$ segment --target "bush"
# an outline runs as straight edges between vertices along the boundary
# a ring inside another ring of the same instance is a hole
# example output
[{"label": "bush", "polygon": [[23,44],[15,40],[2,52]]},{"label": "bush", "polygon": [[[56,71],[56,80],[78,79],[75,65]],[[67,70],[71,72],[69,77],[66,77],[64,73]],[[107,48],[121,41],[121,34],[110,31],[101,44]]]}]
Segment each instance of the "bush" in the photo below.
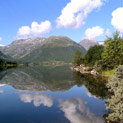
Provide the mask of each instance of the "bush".
[{"label": "bush", "polygon": [[107,40],[106,39],[104,46],[105,44],[104,52],[102,54],[102,61],[103,59],[105,66],[106,64],[106,68],[112,69],[117,67],[119,65],[123,65],[123,38],[120,37],[118,32],[115,32],[113,36],[114,37],[108,37]]},{"label": "bush", "polygon": [[102,53],[104,50],[104,46],[100,45],[99,46],[95,45],[97,46],[90,47],[90,49],[89,49],[84,57],[84,63],[90,66],[92,66],[98,61],[102,59],[101,57]]},{"label": "bush", "polygon": [[123,65],[120,65],[116,70],[114,77],[111,79],[109,81],[107,85],[107,87],[110,89],[108,89],[110,93],[111,94],[106,103],[107,110],[108,109],[112,110],[111,111],[108,116],[107,119],[109,121],[117,123],[123,123]]}]

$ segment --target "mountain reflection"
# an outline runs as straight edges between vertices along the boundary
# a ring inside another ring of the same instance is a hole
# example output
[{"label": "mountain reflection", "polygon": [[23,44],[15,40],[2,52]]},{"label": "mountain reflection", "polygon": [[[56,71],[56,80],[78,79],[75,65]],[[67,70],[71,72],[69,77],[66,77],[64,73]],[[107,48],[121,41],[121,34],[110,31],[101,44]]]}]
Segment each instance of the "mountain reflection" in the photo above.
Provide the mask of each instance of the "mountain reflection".
[{"label": "mountain reflection", "polygon": [[50,107],[53,105],[53,97],[52,96],[45,93],[38,92],[34,93],[31,93],[28,92],[20,94],[20,96],[19,96],[22,102],[23,101],[25,103],[29,103],[33,102],[34,106],[37,107],[41,105],[41,104],[45,106]]},{"label": "mountain reflection", "polygon": [[73,81],[72,71],[70,71],[69,66],[59,67],[48,67],[36,66],[34,67],[25,67],[13,69],[10,69],[6,71],[1,72],[0,75],[2,78],[0,79],[0,83],[3,84],[8,84],[12,86],[17,89],[22,90],[40,91],[50,90],[53,91],[64,91],[68,90],[74,86],[75,84],[74,79]]},{"label": "mountain reflection", "polygon": [[59,105],[60,109],[64,112],[65,117],[72,123],[104,123],[104,121],[100,118],[94,115],[86,106],[86,102],[80,98],[74,98],[66,100],[61,100],[59,101]]},{"label": "mountain reflection", "polygon": [[[8,69],[10,70],[0,72],[0,84],[2,85],[7,84],[12,86],[17,89],[21,90],[40,91],[44,91],[49,90],[54,92],[59,91],[66,91],[73,87],[75,85],[80,86],[84,85],[88,90],[89,91],[88,95],[90,96],[97,97],[103,99],[105,99],[107,95],[107,90],[105,84],[106,80],[100,77],[98,77],[90,75],[84,75],[78,72],[74,72],[70,70],[70,66],[52,67],[34,66],[36,67],[22,67],[14,69]],[[27,96],[29,96],[28,94]]]}]

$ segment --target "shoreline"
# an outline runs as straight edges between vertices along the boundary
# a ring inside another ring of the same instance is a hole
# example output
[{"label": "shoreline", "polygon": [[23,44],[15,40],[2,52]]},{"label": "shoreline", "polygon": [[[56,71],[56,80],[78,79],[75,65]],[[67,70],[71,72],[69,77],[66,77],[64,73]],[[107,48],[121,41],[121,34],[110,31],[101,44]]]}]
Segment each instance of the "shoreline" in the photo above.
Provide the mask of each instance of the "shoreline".
[{"label": "shoreline", "polygon": [[85,67],[79,66],[73,67],[74,66],[70,67],[70,69],[81,73],[82,74],[90,74],[96,76],[100,76],[108,78],[112,77],[109,75],[104,75],[99,73],[94,69],[91,67]]}]

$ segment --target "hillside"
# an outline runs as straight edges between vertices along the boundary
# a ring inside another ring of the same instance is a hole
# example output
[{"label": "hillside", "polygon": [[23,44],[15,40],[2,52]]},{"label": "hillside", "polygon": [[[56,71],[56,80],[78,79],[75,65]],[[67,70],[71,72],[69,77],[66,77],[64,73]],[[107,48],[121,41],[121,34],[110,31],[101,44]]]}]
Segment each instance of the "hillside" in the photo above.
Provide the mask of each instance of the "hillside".
[{"label": "hillside", "polygon": [[99,43],[94,40],[85,39],[81,41],[80,42],[79,44],[85,48],[87,50],[92,46],[99,45]]},{"label": "hillside", "polygon": [[6,59],[7,57],[4,53],[0,51],[0,59]]},{"label": "hillside", "polygon": [[5,46],[1,48],[0,49],[3,52],[8,56],[10,56],[14,59],[18,61],[29,62],[39,62],[37,63],[44,61],[57,61],[72,62],[72,60],[76,50],[78,50],[78,49],[83,51],[83,53],[85,53],[85,49],[81,46],[70,39],[68,37],[64,36],[52,36],[48,38],[39,37],[37,38],[22,39],[14,41],[14,42],[7,46]]}]

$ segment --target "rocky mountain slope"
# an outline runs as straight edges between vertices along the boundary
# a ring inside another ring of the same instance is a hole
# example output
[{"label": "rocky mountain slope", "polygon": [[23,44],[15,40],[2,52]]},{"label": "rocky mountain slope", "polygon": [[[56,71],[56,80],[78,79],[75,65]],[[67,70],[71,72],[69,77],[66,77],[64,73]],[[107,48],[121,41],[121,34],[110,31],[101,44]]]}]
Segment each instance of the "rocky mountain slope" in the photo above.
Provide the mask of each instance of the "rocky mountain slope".
[{"label": "rocky mountain slope", "polygon": [[14,42],[7,46],[1,47],[0,50],[6,55],[13,58],[14,59],[18,61],[29,62],[34,62],[51,61],[57,61],[72,62],[72,60],[76,50],[82,50],[83,53],[85,53],[85,49],[80,45],[76,43],[72,40],[65,36],[52,36],[48,38],[40,37],[36,38],[22,39],[14,41]]},{"label": "rocky mountain slope", "polygon": [[91,46],[98,45],[100,44],[98,42],[94,40],[85,39],[81,41],[80,42],[79,44],[85,48],[87,51]]}]

